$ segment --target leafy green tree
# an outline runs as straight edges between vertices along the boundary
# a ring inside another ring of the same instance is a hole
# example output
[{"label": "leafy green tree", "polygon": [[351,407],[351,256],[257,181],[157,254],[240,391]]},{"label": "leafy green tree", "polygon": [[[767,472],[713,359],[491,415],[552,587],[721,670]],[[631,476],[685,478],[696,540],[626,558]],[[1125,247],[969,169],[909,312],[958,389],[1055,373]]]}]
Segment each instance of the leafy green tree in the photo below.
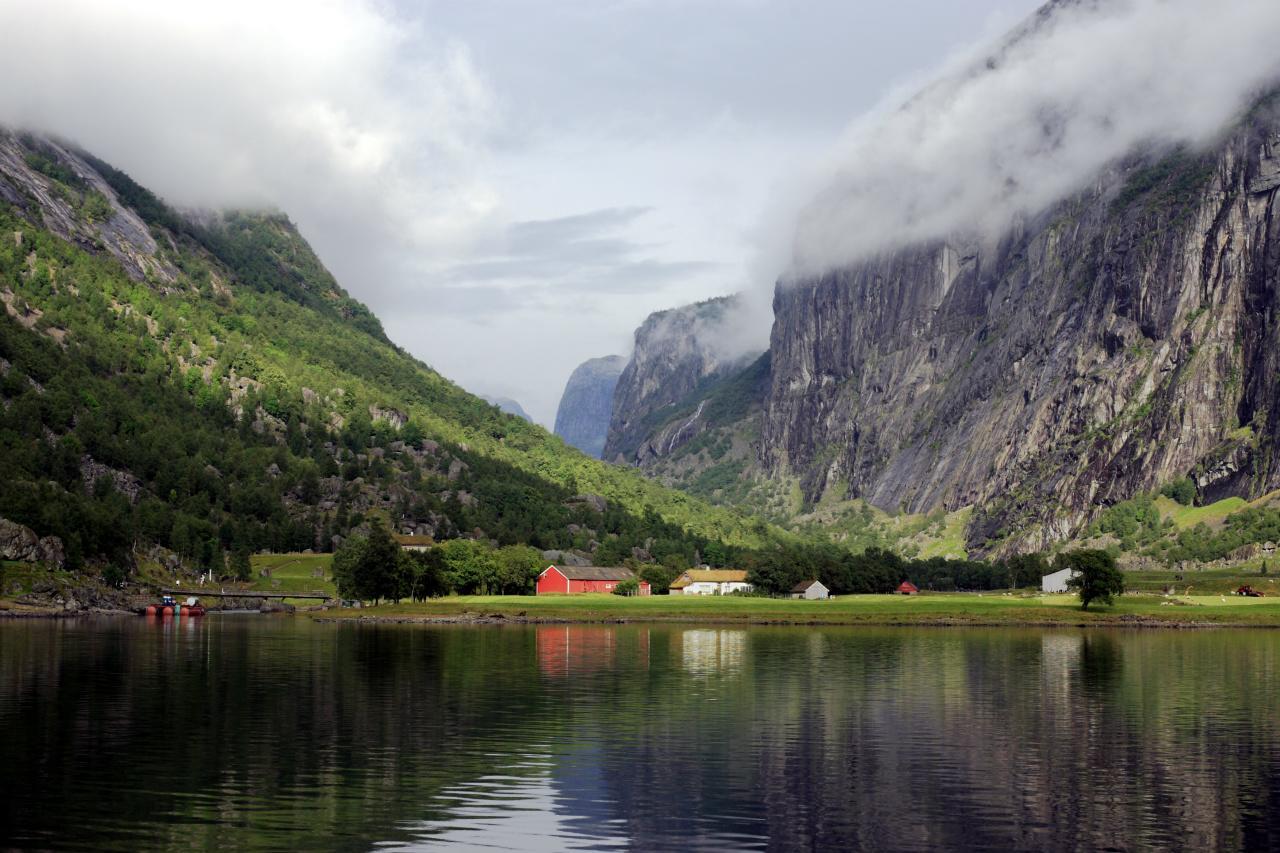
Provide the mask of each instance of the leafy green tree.
[{"label": "leafy green tree", "polygon": [[357,578],[360,566],[364,559],[364,552],[367,546],[367,539],[354,535],[343,540],[334,553],[331,568],[335,584],[339,593],[343,598],[354,599],[361,597]]},{"label": "leafy green tree", "polygon": [[1083,549],[1061,554],[1055,564],[1059,569],[1070,568],[1075,572],[1068,581],[1068,586],[1078,590],[1084,610],[1094,601],[1108,605],[1112,604],[1113,597],[1124,593],[1124,578],[1112,555],[1101,549]]},{"label": "leafy green tree", "polygon": [[229,568],[233,578],[240,581],[249,581],[252,577],[252,568],[249,548],[241,544],[234,549],[231,556]]},{"label": "leafy green tree", "polygon": [[1194,503],[1196,496],[1196,486],[1190,478],[1185,477],[1165,485],[1160,491],[1160,493],[1185,506],[1189,506]]},{"label": "leafy green tree", "polygon": [[633,578],[629,578],[624,580],[616,585],[612,592],[614,595],[627,596],[633,596],[639,594],[639,581]]},{"label": "leafy green tree", "polygon": [[1016,588],[1032,586],[1039,586],[1041,580],[1044,575],[1049,573],[1049,563],[1044,554],[1037,552],[1029,554],[1020,554],[1010,557],[1005,561],[1004,565],[1008,573],[1010,588]]},{"label": "leafy green tree", "polygon": [[650,564],[639,569],[639,577],[649,583],[653,594],[665,594],[669,592],[670,584],[674,582],[680,573],[662,565],[654,565]]},{"label": "leafy green tree", "polygon": [[400,590],[400,548],[383,523],[373,523],[368,538],[353,536],[344,542],[335,553],[333,564],[334,579],[340,594],[344,597],[377,602],[384,598],[395,599]]},{"label": "leafy green tree", "polygon": [[446,594],[449,589],[445,576],[445,566],[442,549],[437,547],[424,551],[416,551],[402,550],[400,560],[401,580],[400,597],[408,597],[417,602]]},{"label": "leafy green tree", "polygon": [[540,552],[533,547],[516,545],[499,549],[496,556],[499,572],[496,581],[497,591],[501,594],[528,594],[533,591],[537,576],[544,567]]}]

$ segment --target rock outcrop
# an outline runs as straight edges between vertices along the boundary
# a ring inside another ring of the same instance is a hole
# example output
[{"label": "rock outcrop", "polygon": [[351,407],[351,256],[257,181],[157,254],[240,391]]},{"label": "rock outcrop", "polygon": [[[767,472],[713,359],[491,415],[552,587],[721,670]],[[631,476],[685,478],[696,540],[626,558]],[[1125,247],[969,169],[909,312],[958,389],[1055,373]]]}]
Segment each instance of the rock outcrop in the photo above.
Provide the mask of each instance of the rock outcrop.
[{"label": "rock outcrop", "polygon": [[591,359],[578,366],[569,377],[557,410],[554,432],[572,446],[596,458],[602,455],[609,428],[616,384],[626,364],[625,357],[615,355]]},{"label": "rock outcrop", "polygon": [[58,537],[49,536],[41,538],[28,527],[0,517],[0,559],[21,562],[40,563],[61,569],[65,563],[65,555],[63,543]]},{"label": "rock outcrop", "polygon": [[637,329],[632,356],[619,378],[614,394],[612,416],[602,458],[636,464],[638,451],[652,435],[678,408],[720,380],[740,371],[759,356],[759,350],[746,351],[738,344],[736,331],[733,327],[737,297],[722,297],[671,310],[654,313]]},{"label": "rock outcrop", "polygon": [[767,471],[798,475],[810,502],[833,490],[887,509],[919,512],[976,505],[967,539],[975,551],[1036,547],[1074,534],[1096,509],[1190,474],[1206,500],[1233,494],[1252,496],[1280,487],[1280,321],[1280,238],[1276,194],[1280,186],[1280,101],[1264,101],[1209,152],[1167,151],[1136,155],[1108,169],[1084,190],[987,241],[955,239],[894,251],[775,292],[771,379],[758,451]]}]

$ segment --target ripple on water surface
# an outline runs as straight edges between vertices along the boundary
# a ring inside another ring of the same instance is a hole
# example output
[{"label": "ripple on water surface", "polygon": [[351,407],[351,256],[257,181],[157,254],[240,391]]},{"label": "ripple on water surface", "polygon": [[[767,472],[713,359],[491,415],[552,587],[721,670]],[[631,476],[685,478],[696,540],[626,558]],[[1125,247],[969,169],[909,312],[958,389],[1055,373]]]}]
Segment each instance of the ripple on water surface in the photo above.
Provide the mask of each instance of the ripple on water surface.
[{"label": "ripple on water surface", "polygon": [[250,849],[484,848],[489,849],[856,849],[877,850],[1280,849],[1280,716],[1273,711],[1280,680],[1280,633],[661,627],[569,625],[488,627],[315,625],[303,620],[244,616],[162,625],[122,619],[0,623],[0,847],[111,849],[222,847]]}]

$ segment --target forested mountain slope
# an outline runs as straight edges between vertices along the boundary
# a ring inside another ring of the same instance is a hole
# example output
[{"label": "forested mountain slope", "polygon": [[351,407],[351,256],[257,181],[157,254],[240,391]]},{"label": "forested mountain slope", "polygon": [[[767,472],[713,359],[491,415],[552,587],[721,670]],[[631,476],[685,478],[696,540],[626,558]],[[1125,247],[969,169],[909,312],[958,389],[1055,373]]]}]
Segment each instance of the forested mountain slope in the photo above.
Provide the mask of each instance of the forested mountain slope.
[{"label": "forested mountain slope", "polygon": [[543,430],[471,396],[389,342],[375,317],[340,288],[284,215],[252,212],[188,215],[175,211],[123,174],[67,143],[0,131],[0,450],[0,516],[65,540],[69,561],[126,561],[153,545],[174,550],[187,562],[214,565],[228,550],[327,548],[373,515],[384,517],[397,529],[443,537],[469,535],[541,547],[594,549],[601,561],[679,553],[687,561],[709,540],[758,545],[772,535],[765,526],[587,458]]}]

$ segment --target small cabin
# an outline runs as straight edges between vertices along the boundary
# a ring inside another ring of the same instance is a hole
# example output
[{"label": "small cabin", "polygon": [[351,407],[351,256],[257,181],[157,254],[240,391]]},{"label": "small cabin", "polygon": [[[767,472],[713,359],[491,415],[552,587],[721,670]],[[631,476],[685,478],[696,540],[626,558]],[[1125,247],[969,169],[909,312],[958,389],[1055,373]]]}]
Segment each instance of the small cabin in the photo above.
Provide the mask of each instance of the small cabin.
[{"label": "small cabin", "polygon": [[898,594],[907,595],[913,595],[918,593],[919,589],[914,584],[907,580],[904,580],[899,586],[896,591]]},{"label": "small cabin", "polygon": [[400,534],[393,534],[393,538],[403,550],[414,551],[425,551],[431,549],[435,544],[434,540],[431,536]]},{"label": "small cabin", "polygon": [[651,594],[651,588],[648,582],[640,579],[629,569],[621,567],[567,566],[549,565],[538,577],[536,587],[536,595],[553,594],[603,593],[612,593],[620,583],[630,580],[638,582],[638,595],[647,596]]},{"label": "small cabin", "polygon": [[793,599],[820,600],[825,600],[829,598],[829,590],[819,581],[814,579],[799,582],[791,589],[790,596]]}]

